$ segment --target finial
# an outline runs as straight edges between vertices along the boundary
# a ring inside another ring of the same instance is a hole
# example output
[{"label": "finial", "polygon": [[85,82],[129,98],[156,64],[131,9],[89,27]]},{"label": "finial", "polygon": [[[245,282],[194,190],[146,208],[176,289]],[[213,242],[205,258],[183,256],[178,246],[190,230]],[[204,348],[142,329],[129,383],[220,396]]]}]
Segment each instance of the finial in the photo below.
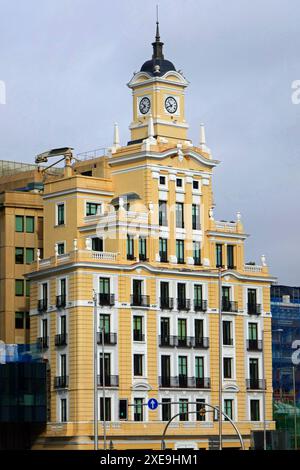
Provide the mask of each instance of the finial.
[{"label": "finial", "polygon": [[159,7],[160,6],[156,5],[156,38],[155,38],[158,43],[160,41],[159,24]]},{"label": "finial", "polygon": [[158,14],[158,5],[156,5],[156,31],[155,42],[152,43],[153,47],[153,54],[152,58],[155,59],[164,59],[163,50],[163,44],[160,39],[159,23]]},{"label": "finial", "polygon": [[205,127],[203,123],[201,123],[200,126],[200,148],[204,148],[202,147],[206,146],[206,140],[205,131]]},{"label": "finial", "polygon": [[117,123],[114,123],[114,130],[113,141],[113,145],[116,147],[120,146],[119,130],[118,125]]}]

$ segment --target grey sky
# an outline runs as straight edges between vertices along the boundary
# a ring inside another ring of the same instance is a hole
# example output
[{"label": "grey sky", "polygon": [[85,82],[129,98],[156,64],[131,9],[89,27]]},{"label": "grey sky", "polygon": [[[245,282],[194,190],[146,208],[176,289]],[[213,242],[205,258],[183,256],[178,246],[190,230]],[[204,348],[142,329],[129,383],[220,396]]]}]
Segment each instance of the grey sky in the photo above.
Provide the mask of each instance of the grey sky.
[{"label": "grey sky", "polygon": [[131,94],[126,84],[146,59],[150,58],[155,30],[155,4],[160,4],[161,37],[165,44],[165,56],[183,71],[190,84],[187,93],[186,113],[190,128],[190,137],[197,143],[200,121],[205,123],[208,143],[215,158],[223,161],[215,171],[214,186],[217,219],[234,220],[237,209],[241,211],[246,231],[251,237],[246,244],[246,259],[259,262],[262,252],[266,255],[273,275],[278,276],[279,282],[300,285],[299,215],[300,171],[300,105],[291,104],[292,82],[300,78],[299,0],[122,0],[0,0],[0,80],[6,81],[7,105],[0,105],[0,159],[32,162],[36,154],[53,147],[69,145],[79,152],[110,145],[114,120],[119,123],[122,143],[127,142],[129,135],[128,126],[131,119]]}]

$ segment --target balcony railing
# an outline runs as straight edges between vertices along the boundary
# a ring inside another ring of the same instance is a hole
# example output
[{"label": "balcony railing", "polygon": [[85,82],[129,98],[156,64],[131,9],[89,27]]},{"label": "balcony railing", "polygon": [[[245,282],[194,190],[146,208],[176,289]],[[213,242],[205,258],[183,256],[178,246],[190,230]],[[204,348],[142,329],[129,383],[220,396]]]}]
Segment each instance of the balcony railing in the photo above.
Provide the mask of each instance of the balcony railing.
[{"label": "balcony railing", "polygon": [[131,297],[131,305],[134,306],[149,307],[150,305],[150,297],[147,295],[132,294]]},{"label": "balcony railing", "polygon": [[201,348],[205,349],[209,347],[209,337],[192,337],[188,336],[184,337],[180,337],[172,335],[159,335],[159,346],[163,347],[167,347],[190,348]]},{"label": "balcony railing", "polygon": [[201,378],[193,377],[188,377],[184,375],[180,375],[175,377],[167,376],[163,376],[159,377],[159,386],[162,388],[189,388],[206,389],[210,388],[210,378],[205,377]]},{"label": "balcony railing", "polygon": [[191,306],[191,304],[190,299],[181,298],[177,298],[177,309],[180,310],[186,310],[186,311],[190,310]]},{"label": "balcony railing", "polygon": [[100,306],[113,306],[115,303],[115,295],[113,294],[104,293],[100,293],[98,297],[98,302]]},{"label": "balcony railing", "polygon": [[49,299],[46,298],[38,300],[38,311],[41,312],[47,311],[48,305],[48,300]]},{"label": "balcony railing", "polygon": [[54,377],[54,388],[58,389],[59,388],[67,388],[69,384],[69,377],[65,375],[61,376],[58,376]]},{"label": "balcony railing", "polygon": [[55,346],[63,346],[67,345],[67,333],[63,333],[55,335]]},{"label": "balcony railing", "polygon": [[160,307],[161,309],[172,310],[174,307],[174,299],[170,297],[161,297],[160,300]]},{"label": "balcony railing", "polygon": [[66,305],[66,295],[64,294],[62,295],[56,296],[56,307],[59,308],[64,308]]},{"label": "balcony railing", "polygon": [[169,335],[160,335],[159,338],[159,346],[166,347],[176,347],[177,345],[177,336]]},{"label": "balcony railing", "polygon": [[265,379],[246,379],[246,388],[249,390],[265,390],[266,388],[266,383]]},{"label": "balcony railing", "polygon": [[[119,385],[119,376],[117,375],[105,375],[105,379],[104,383],[105,387],[118,387]],[[97,375],[97,385],[98,387],[103,386],[103,375]]]},{"label": "balcony railing", "polygon": [[236,301],[232,301],[225,299],[223,299],[222,302],[222,311],[225,312],[238,312],[238,304]]},{"label": "balcony railing", "polygon": [[247,310],[248,314],[259,315],[261,314],[261,304],[249,303],[247,305]]},{"label": "balcony railing", "polygon": [[133,341],[141,342],[145,341],[145,335],[139,330],[133,330]]},{"label": "balcony railing", "polygon": [[195,299],[194,302],[194,310],[197,311],[201,311],[203,312],[207,311],[207,300],[203,300]]},{"label": "balcony railing", "polygon": [[47,336],[37,337],[37,345],[39,349],[47,349],[49,346],[49,337]]},{"label": "balcony railing", "polygon": [[209,348],[209,338],[207,337],[194,337],[193,340],[193,346],[194,348],[205,349]]},{"label": "balcony railing", "polygon": [[[116,345],[117,343],[117,333],[104,333],[104,344],[107,345]],[[103,333],[99,332],[97,334],[97,342],[98,344],[102,344],[102,334]]]},{"label": "balcony railing", "polygon": [[247,350],[250,351],[262,351],[262,340],[253,339],[249,339],[248,341],[247,339]]}]

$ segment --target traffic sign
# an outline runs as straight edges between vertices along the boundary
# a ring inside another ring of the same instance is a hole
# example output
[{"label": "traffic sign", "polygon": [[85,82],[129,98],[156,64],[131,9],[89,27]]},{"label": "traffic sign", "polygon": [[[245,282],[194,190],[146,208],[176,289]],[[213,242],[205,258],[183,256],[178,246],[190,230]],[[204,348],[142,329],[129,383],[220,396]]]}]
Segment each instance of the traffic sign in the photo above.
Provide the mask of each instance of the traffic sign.
[{"label": "traffic sign", "polygon": [[152,398],[148,400],[148,407],[150,410],[154,410],[157,409],[158,405],[158,401],[156,399]]}]

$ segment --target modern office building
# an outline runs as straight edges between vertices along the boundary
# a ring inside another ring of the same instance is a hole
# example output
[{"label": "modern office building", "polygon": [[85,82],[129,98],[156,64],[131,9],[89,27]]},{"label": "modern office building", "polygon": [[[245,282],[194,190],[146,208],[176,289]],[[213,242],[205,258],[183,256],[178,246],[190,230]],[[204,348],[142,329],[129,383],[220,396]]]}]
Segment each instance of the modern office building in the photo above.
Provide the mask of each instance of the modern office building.
[{"label": "modern office building", "polygon": [[300,287],[295,287],[280,285],[275,285],[271,287],[271,301],[272,323],[273,337],[272,341],[273,353],[273,382],[274,404],[274,417],[277,429],[286,431],[289,438],[289,447],[295,448],[295,434],[297,435],[296,444],[300,448]]},{"label": "modern office building", "polygon": [[[99,448],[103,447],[103,427],[105,418],[107,443],[117,449],[160,448],[162,434],[169,419],[179,413],[168,430],[166,444],[168,448],[210,448],[218,437],[218,425],[212,412],[202,413],[203,403],[218,406],[219,350],[218,269],[222,270],[223,411],[236,423],[249,449],[251,430],[262,430],[264,413],[268,430],[274,429],[272,414],[272,378],[270,284],[273,280],[263,257],[261,264],[245,263],[244,244],[246,236],[239,212],[235,221],[219,221],[214,218],[212,174],[217,163],[206,144],[202,125],[200,142],[192,143],[187,134],[188,126],[185,117],[185,93],[188,81],[163,54],[163,47],[157,26],[152,58],[144,63],[128,84],[132,94],[131,138],[127,145],[121,145],[116,125],[113,146],[102,155],[73,165],[67,160],[64,175],[45,182],[43,195],[44,223],[44,258],[35,260],[27,277],[30,282],[30,325],[31,343],[39,342],[51,371],[51,397],[50,416],[46,431],[35,442],[34,449],[93,449],[94,389],[93,321],[97,324],[97,400],[99,419]],[[230,421],[223,419],[223,447],[239,447],[239,441]],[[160,404],[154,412],[145,406],[150,398],[156,398]],[[263,409],[263,394],[267,401]]]}]

